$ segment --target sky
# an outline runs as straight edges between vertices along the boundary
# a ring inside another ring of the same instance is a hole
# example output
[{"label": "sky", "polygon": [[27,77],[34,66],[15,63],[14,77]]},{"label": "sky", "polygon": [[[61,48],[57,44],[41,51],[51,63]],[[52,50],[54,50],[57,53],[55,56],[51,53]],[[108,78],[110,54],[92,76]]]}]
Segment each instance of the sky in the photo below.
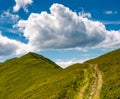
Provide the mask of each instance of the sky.
[{"label": "sky", "polygon": [[110,51],[120,48],[120,8],[119,3],[120,5],[120,0],[6,0],[8,1],[1,0],[0,3],[0,63],[10,58],[15,57],[19,57],[29,52],[35,52],[44,56],[52,60],[64,68],[69,65],[79,62],[83,62],[85,61],[99,56]]}]

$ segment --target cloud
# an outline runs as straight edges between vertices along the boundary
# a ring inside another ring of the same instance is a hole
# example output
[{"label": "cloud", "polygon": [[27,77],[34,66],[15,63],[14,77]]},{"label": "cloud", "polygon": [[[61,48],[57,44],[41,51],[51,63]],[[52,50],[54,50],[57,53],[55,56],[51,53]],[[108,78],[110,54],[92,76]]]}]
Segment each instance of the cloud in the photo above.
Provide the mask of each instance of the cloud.
[{"label": "cloud", "polygon": [[7,32],[12,33],[18,33],[18,30],[13,29],[13,27],[10,27],[13,25],[17,23],[20,18],[19,15],[11,13],[10,10],[9,10],[2,12],[2,14],[0,16],[0,30],[3,31],[5,32],[3,33],[9,33]]},{"label": "cloud", "polygon": [[20,17],[16,14],[9,13],[11,12],[8,10],[6,11],[4,11],[0,16],[0,24],[16,24],[14,23],[18,21]]},{"label": "cloud", "polygon": [[116,21],[102,21],[102,23],[106,25],[111,24],[116,25],[120,25],[120,20]]},{"label": "cloud", "polygon": [[91,15],[91,13],[82,13],[80,14],[79,12],[80,16],[89,18],[93,17]]},{"label": "cloud", "polygon": [[86,60],[71,60],[65,61],[59,60],[55,62],[57,64],[63,68],[65,68],[71,65],[78,63],[82,63],[88,59],[84,59]]},{"label": "cloud", "polygon": [[16,5],[13,7],[13,11],[16,12],[17,12],[21,9],[19,8],[23,8],[25,12],[28,12],[27,6],[32,4],[33,1],[31,0],[15,0]]},{"label": "cloud", "polygon": [[111,15],[112,14],[117,14],[119,12],[115,11],[107,10],[109,11],[105,11],[105,14]]},{"label": "cloud", "polygon": [[91,13],[85,12],[82,8],[82,12],[77,13],[79,14],[79,16],[85,17],[83,18],[87,17],[85,18],[91,18],[92,17]]},{"label": "cloud", "polygon": [[106,39],[100,44],[95,47],[99,46],[98,47],[101,46],[99,47],[106,48],[118,47],[119,49],[120,46],[120,31],[116,31],[112,30],[110,31],[106,31]]},{"label": "cloud", "polygon": [[40,13],[31,13],[27,20],[20,20],[16,26],[21,30],[23,31],[23,34],[29,41],[28,45],[35,49],[60,49],[79,48],[83,49],[90,48],[109,47],[113,47],[117,45],[120,45],[120,32],[118,31],[110,31],[106,30],[105,25],[98,21],[93,21],[83,17],[82,15],[78,15],[77,13],[72,11],[68,8],[60,4],[53,4],[50,8],[50,13],[48,13],[44,11],[39,14]]},{"label": "cloud", "polygon": [[75,63],[79,63],[78,62],[68,61],[57,61],[59,62],[54,62],[63,68],[65,68]]},{"label": "cloud", "polygon": [[29,49],[27,45],[18,41],[8,38],[7,37],[2,35],[0,30],[0,56],[7,56],[12,54],[16,55],[15,54],[19,55],[18,54],[26,53],[25,52],[29,51]]}]

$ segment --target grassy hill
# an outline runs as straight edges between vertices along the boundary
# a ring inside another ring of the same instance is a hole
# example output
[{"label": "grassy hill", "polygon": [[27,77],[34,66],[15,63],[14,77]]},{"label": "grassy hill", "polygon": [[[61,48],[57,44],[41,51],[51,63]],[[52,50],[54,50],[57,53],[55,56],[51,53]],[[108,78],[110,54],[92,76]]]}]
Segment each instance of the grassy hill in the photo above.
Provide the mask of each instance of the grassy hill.
[{"label": "grassy hill", "polygon": [[[87,65],[76,64],[65,69],[63,69],[50,60],[40,55],[33,53],[29,53],[19,58],[15,58],[8,60],[0,65],[0,98],[3,99],[57,99],[63,99],[66,97],[70,99],[73,99],[78,91],[80,86],[82,86],[82,81],[84,80],[83,73],[84,67],[85,69]],[[81,69],[80,67],[81,65]]]},{"label": "grassy hill", "polygon": [[[67,68],[63,69],[50,60],[42,56],[35,53],[31,53],[31,52],[19,58],[15,58],[8,60],[5,62],[0,64],[0,99],[90,99],[88,98],[95,99],[99,99],[99,95],[101,99],[119,99],[120,97],[120,68],[119,70],[120,62],[120,58],[119,53],[120,55],[120,50],[115,50],[117,51],[114,51],[99,57],[95,59],[90,60],[82,64],[77,63],[72,65]],[[100,85],[102,85],[102,89],[100,91]],[[103,80],[103,84],[101,84],[101,80]]]},{"label": "grassy hill", "polygon": [[98,64],[99,67],[102,73],[103,79],[103,84],[101,92],[101,99],[120,99],[120,49],[113,51],[99,57],[88,61],[86,63],[94,64]]},{"label": "grassy hill", "polygon": [[[23,93],[29,89],[36,83],[40,82],[40,84],[44,82],[46,78],[50,76],[56,72],[60,71],[62,69],[54,63],[48,59],[47,59],[42,56],[38,55],[34,53],[29,53],[19,58],[15,58],[8,60],[0,65],[0,97],[2,99],[14,99],[19,97],[22,96]],[[37,89],[37,86],[36,87]]]}]

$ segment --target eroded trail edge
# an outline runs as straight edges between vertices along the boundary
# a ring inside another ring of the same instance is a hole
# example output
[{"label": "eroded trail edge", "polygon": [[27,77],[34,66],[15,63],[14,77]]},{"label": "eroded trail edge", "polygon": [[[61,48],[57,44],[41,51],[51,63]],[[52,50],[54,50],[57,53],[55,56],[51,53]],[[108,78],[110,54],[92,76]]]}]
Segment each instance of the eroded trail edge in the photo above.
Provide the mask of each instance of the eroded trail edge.
[{"label": "eroded trail edge", "polygon": [[91,72],[88,70],[84,70],[84,78],[85,76],[84,84],[79,93],[79,99],[87,99],[85,98],[90,99],[100,99],[100,93],[102,86],[102,74],[100,70],[99,69],[98,65],[96,64],[92,65],[90,65],[90,70],[93,72]]},{"label": "eroded trail edge", "polygon": [[98,80],[97,81],[97,86],[95,94],[93,98],[95,99],[99,99],[100,97],[99,98],[100,94],[100,93],[102,86],[102,74],[97,65],[97,63],[94,68],[97,73]]}]

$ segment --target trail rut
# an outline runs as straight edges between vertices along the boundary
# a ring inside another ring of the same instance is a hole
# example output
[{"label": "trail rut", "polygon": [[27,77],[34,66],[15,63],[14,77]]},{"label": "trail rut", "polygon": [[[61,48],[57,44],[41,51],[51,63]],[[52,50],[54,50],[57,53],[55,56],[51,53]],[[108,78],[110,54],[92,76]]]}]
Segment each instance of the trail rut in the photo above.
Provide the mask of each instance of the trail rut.
[{"label": "trail rut", "polygon": [[92,73],[88,73],[90,72],[86,70],[84,72],[85,81],[84,79],[84,84],[79,93],[79,99],[100,99],[100,93],[102,86],[102,74],[100,70],[99,69],[98,65],[96,63],[95,65],[91,65],[90,68],[93,72]]}]

